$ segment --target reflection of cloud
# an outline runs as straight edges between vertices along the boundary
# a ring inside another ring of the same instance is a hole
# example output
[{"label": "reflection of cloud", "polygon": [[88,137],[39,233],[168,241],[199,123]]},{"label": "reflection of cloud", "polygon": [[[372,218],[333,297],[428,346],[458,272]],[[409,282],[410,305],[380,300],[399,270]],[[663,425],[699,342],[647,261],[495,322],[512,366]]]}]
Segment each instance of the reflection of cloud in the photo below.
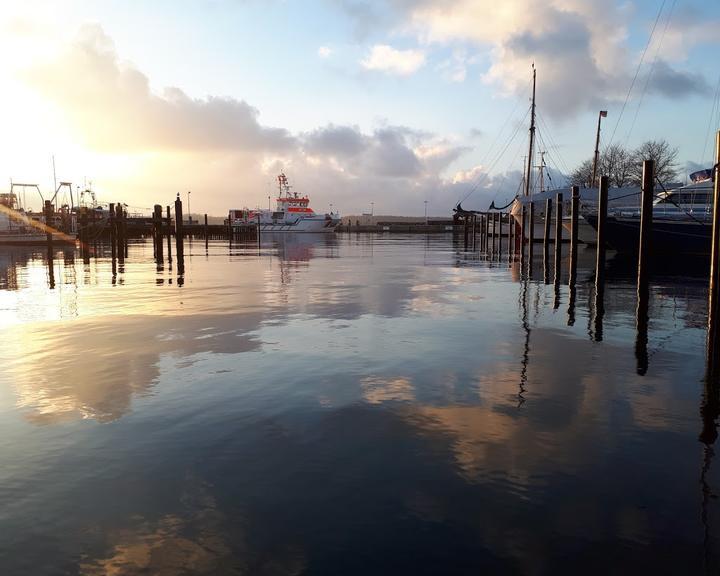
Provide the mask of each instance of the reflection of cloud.
[{"label": "reflection of cloud", "polygon": [[90,418],[103,422],[116,420],[129,410],[133,395],[147,392],[160,375],[159,361],[162,355],[173,354],[186,360],[199,353],[231,354],[257,349],[261,343],[248,334],[257,327],[261,318],[259,314],[208,315],[165,317],[143,316],[116,316],[56,325],[38,324],[13,327],[6,332],[11,361],[7,368],[16,390],[19,406],[28,411],[28,418],[38,423],[46,423],[77,418]]},{"label": "reflection of cloud", "polygon": [[390,401],[414,401],[414,395],[411,380],[405,377],[385,378],[371,376],[361,379],[361,385],[363,396],[370,404],[378,404]]},{"label": "reflection of cloud", "polygon": [[[221,525],[222,517],[213,498],[204,486],[192,487],[183,497],[184,510],[181,514],[167,514],[154,521],[139,519],[132,528],[120,530],[110,536],[111,554],[101,558],[84,558],[80,565],[80,573],[87,576],[122,576],[143,573],[161,575],[171,575],[183,573],[204,574],[214,574],[228,570],[241,568],[224,538]],[[244,542],[233,542],[234,547],[244,547]]]}]

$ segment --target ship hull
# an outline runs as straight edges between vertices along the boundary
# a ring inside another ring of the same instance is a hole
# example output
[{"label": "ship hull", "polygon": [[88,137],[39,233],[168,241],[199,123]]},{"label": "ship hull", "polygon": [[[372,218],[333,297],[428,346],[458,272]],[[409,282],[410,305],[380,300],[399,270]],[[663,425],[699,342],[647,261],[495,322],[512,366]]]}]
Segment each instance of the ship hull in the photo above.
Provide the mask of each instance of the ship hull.
[{"label": "ship hull", "polygon": [[[340,222],[340,219],[327,219],[324,217],[317,217],[315,218],[303,218],[291,223],[279,222],[259,222],[259,228],[261,233],[265,232],[280,233],[333,233]],[[252,222],[241,224],[245,227]]]},{"label": "ship hull", "polygon": [[[35,246],[47,244],[47,238],[45,234],[19,234],[5,233],[0,235],[0,246]],[[53,234],[52,243],[75,244],[75,239],[65,234]]]}]

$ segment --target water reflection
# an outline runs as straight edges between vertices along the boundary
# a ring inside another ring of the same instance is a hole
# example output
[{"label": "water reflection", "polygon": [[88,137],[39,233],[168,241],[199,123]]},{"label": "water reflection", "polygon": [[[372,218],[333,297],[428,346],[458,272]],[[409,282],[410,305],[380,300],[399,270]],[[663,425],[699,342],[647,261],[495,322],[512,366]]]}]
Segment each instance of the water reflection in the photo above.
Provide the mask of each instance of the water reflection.
[{"label": "water reflection", "polygon": [[[583,573],[591,565],[596,572],[712,572],[717,566],[718,471],[712,464],[719,402],[715,383],[708,380],[698,416],[704,355],[703,292],[683,282],[657,281],[648,295],[652,322],[645,338],[646,369],[638,375],[636,293],[633,283],[608,276],[603,291],[583,280],[592,273],[580,256],[577,285],[545,284],[521,277],[517,260],[510,269],[473,254],[457,253],[450,238],[354,235],[264,239],[258,253],[256,244],[213,242],[185,253],[184,285],[141,244],[131,245],[119,283],[112,287],[112,261],[100,251],[88,263],[55,254],[55,289],[49,290],[44,252],[2,259],[0,299],[7,353],[0,369],[0,449],[0,493],[8,503],[0,513],[8,538],[0,546],[0,558],[9,573],[50,573],[57,566],[70,573],[396,574],[401,573]],[[569,322],[571,316],[592,321],[595,341],[588,341],[586,322]],[[567,297],[568,315],[552,313]]]}]

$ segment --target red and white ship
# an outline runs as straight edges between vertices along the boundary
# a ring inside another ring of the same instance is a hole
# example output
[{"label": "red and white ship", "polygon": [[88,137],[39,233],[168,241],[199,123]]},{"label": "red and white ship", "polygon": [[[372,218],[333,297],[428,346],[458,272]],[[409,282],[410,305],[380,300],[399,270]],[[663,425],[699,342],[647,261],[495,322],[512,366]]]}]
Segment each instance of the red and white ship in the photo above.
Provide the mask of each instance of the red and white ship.
[{"label": "red and white ship", "polygon": [[340,214],[331,212],[323,214],[316,214],[309,206],[309,198],[305,196],[299,196],[297,192],[291,192],[291,187],[285,174],[281,173],[277,178],[279,191],[276,210],[264,210],[234,209],[229,211],[229,222],[231,226],[244,227],[250,224],[259,224],[261,232],[333,232],[340,222]]}]

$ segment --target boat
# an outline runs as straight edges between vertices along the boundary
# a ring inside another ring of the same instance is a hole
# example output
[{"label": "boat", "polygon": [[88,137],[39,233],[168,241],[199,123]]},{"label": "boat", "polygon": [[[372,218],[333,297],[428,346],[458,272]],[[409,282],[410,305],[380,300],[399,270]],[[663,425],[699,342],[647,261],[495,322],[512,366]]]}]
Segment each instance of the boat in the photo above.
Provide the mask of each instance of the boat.
[{"label": "boat", "polygon": [[292,191],[287,176],[283,172],[277,176],[279,193],[276,203],[276,211],[259,209],[254,210],[246,209],[233,209],[229,211],[228,222],[232,228],[245,228],[249,225],[254,224],[258,225],[261,232],[273,232],[286,233],[290,232],[317,233],[333,232],[341,221],[340,214],[336,212],[317,214],[309,205],[310,201],[307,195],[301,196],[296,192]]},{"label": "boat", "polygon": [[41,217],[28,212],[18,206],[17,194],[12,193],[0,193],[0,245],[13,245],[20,246],[39,245],[47,243],[47,231],[52,229],[52,242],[75,243],[75,238],[54,228],[47,228]]},{"label": "boat", "polygon": [[[653,209],[652,243],[654,252],[664,254],[709,255],[711,250],[713,181],[709,178],[704,180],[695,181],[688,185],[656,193]],[[609,201],[605,230],[606,244],[611,248],[621,252],[637,252],[639,244],[640,224],[640,213],[639,202],[637,207],[615,206]],[[595,229],[597,229],[597,209],[585,208],[581,212],[582,217]]]}]

